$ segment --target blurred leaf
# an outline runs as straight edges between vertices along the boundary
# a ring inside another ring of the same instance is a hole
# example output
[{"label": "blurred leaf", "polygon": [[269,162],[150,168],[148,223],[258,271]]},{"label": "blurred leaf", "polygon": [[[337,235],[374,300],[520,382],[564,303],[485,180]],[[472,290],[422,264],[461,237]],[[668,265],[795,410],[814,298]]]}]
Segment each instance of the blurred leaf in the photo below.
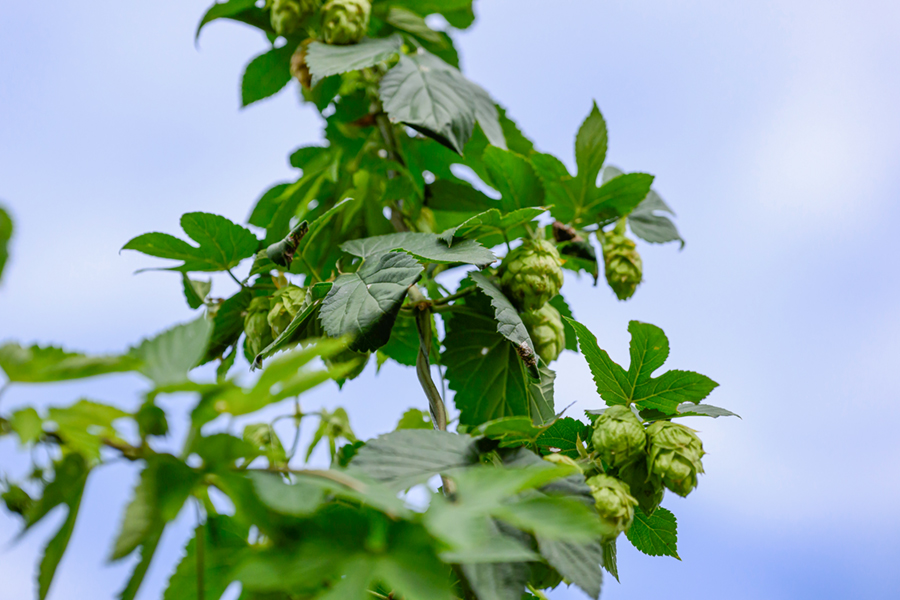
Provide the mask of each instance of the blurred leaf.
[{"label": "blurred leaf", "polygon": [[491,185],[501,193],[502,211],[508,212],[528,207],[540,206],[544,201],[544,191],[540,180],[528,160],[514,152],[495,147],[488,147],[481,156],[491,180]]},{"label": "blurred leaf", "polygon": [[276,466],[286,464],[287,460],[287,454],[275,429],[269,423],[260,423],[256,424],[249,424],[245,426],[243,434],[243,439],[254,447],[255,450],[263,453],[267,458],[270,465]]},{"label": "blurred leaf", "polygon": [[306,62],[313,76],[317,78],[323,78],[333,75],[365,68],[389,59],[395,54],[399,53],[403,40],[397,35],[379,39],[365,38],[357,44],[343,46],[326,44],[316,41],[308,45],[306,52]]},{"label": "blurred leaf", "polygon": [[560,294],[552,298],[549,302],[560,314],[563,318],[563,325],[566,339],[565,344],[565,349],[577,352],[578,348],[577,336],[574,329],[567,319],[574,319],[574,316],[564,297]]},{"label": "blurred leaf", "polygon": [[0,346],[0,367],[10,382],[43,383],[78,379],[111,373],[132,371],[138,366],[138,361],[129,356],[89,356],[74,352],[69,352],[57,347],[41,347],[36,345],[26,348],[11,342]]},{"label": "blurred leaf", "polygon": [[188,323],[176,326],[144,341],[131,351],[133,355],[141,360],[140,372],[158,386],[163,386],[180,383],[187,380],[188,372],[200,363],[206,354],[214,326],[212,321],[205,316]]},{"label": "blurred leaf", "polygon": [[12,237],[14,229],[13,222],[8,212],[0,205],[0,280],[2,280],[2,276],[4,269],[9,257],[9,247]]},{"label": "blurred leaf", "polygon": [[251,290],[243,288],[238,292],[222,302],[211,312],[213,326],[209,341],[209,346],[203,361],[207,362],[216,358],[220,358],[228,348],[236,343],[243,332],[244,322],[244,313],[252,299],[253,295]]},{"label": "blurred leaf", "polygon": [[565,417],[554,422],[537,440],[537,445],[541,448],[547,450],[553,448],[558,449],[560,453],[571,458],[578,458],[579,454],[577,450],[577,438],[585,444],[591,435],[592,427],[570,417]]},{"label": "blurred leaf", "polygon": [[234,17],[244,12],[255,8],[256,0],[227,0],[224,2],[213,4],[206,12],[198,25],[195,35],[195,41],[199,39],[201,31],[206,24],[216,19]]},{"label": "blurred leaf", "polygon": [[458,225],[448,229],[440,234],[440,239],[450,246],[454,246],[455,238],[463,238],[476,239],[489,236],[506,235],[510,231],[533,220],[547,209],[543,207],[528,207],[503,214],[498,209],[490,209],[469,218]]},{"label": "blurred leaf", "polygon": [[433,425],[429,414],[418,409],[412,408],[404,412],[394,430],[412,429],[433,430]]},{"label": "blurred leaf", "polygon": [[56,423],[56,434],[65,442],[67,449],[80,453],[87,459],[99,460],[101,447],[104,439],[119,440],[118,435],[112,424],[117,420],[131,415],[117,408],[86,400],[81,400],[71,406],[64,408],[49,408],[47,421]]},{"label": "blurred leaf", "polygon": [[363,258],[367,258],[395,250],[401,250],[424,262],[443,263],[447,264],[464,263],[485,266],[498,259],[492,252],[473,240],[465,240],[458,242],[451,247],[437,234],[405,232],[353,240],[344,243],[340,247],[346,252]]},{"label": "blurred leaf", "polygon": [[599,565],[603,560],[603,550],[599,543],[578,544],[565,541],[548,539],[538,535],[537,541],[540,552],[550,565],[558,571],[561,575],[584,591],[590,597],[596,600],[600,595],[602,583],[602,571]]},{"label": "blurred leaf", "polygon": [[635,507],[634,521],[626,533],[628,540],[640,551],[651,556],[671,556],[680,560],[677,551],[677,521],[673,514],[665,508],[659,507],[649,517],[639,507]]},{"label": "blurred leaf", "polygon": [[668,212],[675,215],[656,192],[651,189],[643,200],[630,214],[628,218],[628,224],[636,236],[650,243],[665,243],[671,241],[680,241],[683,249],[684,242],[675,226],[667,216],[655,214],[659,212]]},{"label": "blurred leaf", "polygon": [[[163,600],[204,600],[219,599],[233,580],[233,572],[244,555],[243,551],[248,547],[246,539],[248,533],[247,529],[237,524],[234,519],[223,515],[208,515],[206,523],[197,527],[193,538],[188,542],[181,560],[169,580],[163,596]],[[198,546],[202,549],[202,568],[203,596],[198,595]],[[204,537],[198,545],[198,536]]]},{"label": "blurred leaf", "polygon": [[321,409],[320,416],[319,426],[313,437],[308,447],[306,455],[306,461],[308,461],[314,450],[321,440],[328,439],[331,451],[331,460],[334,461],[337,449],[335,440],[344,439],[351,443],[357,441],[349,422],[349,417],[346,412],[341,406],[332,411]]},{"label": "blurred leaf", "polygon": [[190,279],[186,273],[182,273],[182,281],[185,298],[190,308],[195,309],[200,308],[203,304],[211,289],[212,280],[203,281]]},{"label": "blurred leaf", "polygon": [[427,24],[424,18],[411,11],[398,6],[390,6],[388,10],[385,20],[388,24],[402,31],[404,31],[428,42],[439,44],[443,44],[443,39],[438,32],[431,29]]},{"label": "blurred leaf", "polygon": [[35,409],[31,407],[27,407],[14,412],[9,419],[9,424],[11,428],[19,437],[21,446],[25,446],[31,443],[37,442],[43,434],[43,421]]},{"label": "blurred leaf", "polygon": [[256,57],[246,66],[241,83],[241,96],[242,108],[253,103],[276,94],[282,90],[291,80],[290,61],[297,44],[287,44],[279,48],[274,48]]}]

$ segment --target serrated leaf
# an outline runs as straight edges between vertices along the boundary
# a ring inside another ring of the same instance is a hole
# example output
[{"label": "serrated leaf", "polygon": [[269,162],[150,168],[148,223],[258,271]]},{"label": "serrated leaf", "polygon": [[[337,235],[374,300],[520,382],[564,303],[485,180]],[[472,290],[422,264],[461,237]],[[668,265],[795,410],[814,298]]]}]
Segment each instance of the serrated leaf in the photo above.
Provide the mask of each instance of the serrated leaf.
[{"label": "serrated leaf", "polygon": [[317,78],[323,78],[333,75],[365,68],[390,59],[392,55],[399,53],[402,43],[400,36],[394,35],[386,38],[365,38],[356,44],[342,46],[322,43],[317,41],[310,43],[306,50],[306,62],[313,76]]},{"label": "serrated leaf", "polygon": [[617,555],[616,540],[614,539],[610,541],[602,543],[603,559],[601,566],[605,569],[619,582],[619,577],[617,567]]},{"label": "serrated leaf", "polygon": [[90,356],[75,352],[69,352],[57,347],[43,347],[35,345],[27,348],[11,342],[0,346],[0,366],[9,382],[32,383],[44,383],[79,379],[112,373],[132,371],[139,365],[138,361],[129,356]]},{"label": "serrated leaf", "polygon": [[196,271],[224,271],[236,266],[244,259],[254,255],[259,244],[257,238],[248,230],[219,215],[199,212],[185,213],[181,219],[181,225],[186,234],[199,245],[195,247],[179,238],[163,233],[154,232],[137,236],[124,245],[122,249],[134,250],[160,258],[185,261],[171,269],[185,272]]},{"label": "serrated leaf", "polygon": [[118,596],[119,600],[134,600],[151,563],[163,532],[163,525],[159,524],[149,532],[140,548],[140,560],[135,567],[125,587]]},{"label": "serrated leaf", "polygon": [[567,319],[574,319],[574,316],[563,295],[557,295],[548,302],[566,319],[563,319],[563,325],[566,339],[565,344],[565,349],[577,352],[578,348],[577,336],[574,329]]},{"label": "serrated leaf", "polygon": [[401,490],[426,481],[433,476],[460,467],[473,464],[479,459],[472,438],[466,435],[458,435],[438,430],[403,429],[380,436],[366,443],[358,452],[351,463],[351,471],[361,473],[396,490]]},{"label": "serrated leaf", "polygon": [[657,212],[668,212],[675,215],[656,192],[651,189],[642,202],[628,215],[628,223],[633,233],[638,237],[650,243],[665,243],[671,241],[680,241],[683,249],[684,242],[671,220],[666,216],[657,214]]},{"label": "serrated leaf", "polygon": [[501,447],[518,446],[532,444],[545,432],[550,425],[537,427],[533,424],[530,417],[523,416],[517,417],[506,417],[484,423],[473,429],[472,434],[499,440]]},{"label": "serrated leaf", "polygon": [[479,213],[492,208],[499,208],[499,202],[491,198],[468,184],[445,179],[440,179],[429,185],[425,188],[425,205],[436,211]]},{"label": "serrated leaf", "polygon": [[38,570],[38,596],[40,600],[44,600],[48,593],[58,566],[66,549],[73,532],[83,494],[86,477],[78,486],[70,490],[65,502],[68,509],[66,518],[60,528],[44,549]]},{"label": "serrated leaf", "polygon": [[540,180],[528,160],[514,152],[495,147],[487,147],[482,156],[482,160],[490,178],[490,183],[501,195],[502,211],[508,212],[527,207],[540,206],[544,201],[544,191]]},{"label": "serrated leaf", "polygon": [[650,379],[653,372],[664,364],[669,354],[669,342],[662,329],[653,325],[631,320],[627,329],[631,333],[630,352],[631,361],[628,372],[628,377],[631,385],[635,386]]},{"label": "serrated leaf", "polygon": [[[247,548],[247,530],[236,523],[235,519],[222,515],[208,515],[206,523],[197,527],[194,536],[186,545],[182,559],[169,579],[168,584],[163,594],[163,600],[208,600],[220,598],[233,579],[233,572],[244,555],[243,550]],[[202,570],[203,592],[202,599],[198,591],[198,536],[204,536],[199,542],[202,553]]]},{"label": "serrated leaf", "polygon": [[632,387],[625,370],[614,362],[604,350],[600,349],[594,336],[585,326],[572,319],[564,319],[572,326],[576,333],[580,350],[587,361],[599,394],[608,405],[622,404],[626,405],[631,402],[632,394]]},{"label": "serrated leaf", "polygon": [[545,449],[557,449],[561,454],[574,458],[579,458],[577,440],[580,439],[582,443],[586,443],[591,433],[591,426],[571,417],[566,417],[556,421],[535,441],[539,447]]},{"label": "serrated leaf", "polygon": [[609,221],[630,214],[646,197],[654,180],[654,176],[644,173],[627,173],[616,177],[604,183],[592,193],[582,210],[583,213],[591,216],[590,222]]},{"label": "serrated leaf", "polygon": [[476,426],[482,423],[507,416],[529,416],[537,426],[555,418],[552,398],[540,382],[535,382],[513,344],[497,331],[497,322],[492,318],[493,310],[485,297],[481,302],[478,297],[468,296],[466,302],[466,312],[454,313],[449,322],[449,330],[444,341],[446,349],[442,356],[450,388],[456,392],[454,403],[461,412],[460,423],[469,426]]},{"label": "serrated leaf", "polygon": [[279,48],[274,48],[256,57],[246,66],[241,83],[241,96],[242,108],[253,103],[276,94],[282,90],[291,80],[290,65],[290,59],[297,45],[288,44]]},{"label": "serrated leaf", "polygon": [[476,285],[489,299],[494,311],[494,317],[497,323],[497,332],[517,347],[527,343],[527,347],[533,350],[534,346],[529,334],[517,310],[496,285],[484,274],[480,272],[472,272],[469,277]]},{"label": "serrated leaf", "polygon": [[547,561],[553,567],[567,580],[579,587],[590,597],[596,600],[600,595],[603,577],[600,564],[603,560],[603,552],[602,547],[599,543],[577,544],[565,541],[548,539],[537,535],[537,541],[540,553]]},{"label": "serrated leaf", "polygon": [[162,386],[180,383],[186,380],[188,372],[200,363],[206,354],[213,329],[213,322],[204,315],[197,319],[188,323],[176,326],[144,341],[132,350],[132,354],[142,362],[139,371],[158,386]]},{"label": "serrated leaf", "polygon": [[364,238],[349,241],[342,244],[341,249],[350,254],[364,258],[372,257],[395,250],[401,250],[422,261],[445,264],[462,263],[485,266],[498,259],[492,252],[474,240],[464,240],[455,244],[451,247],[436,234],[424,233],[404,232]]},{"label": "serrated leaf", "polygon": [[679,405],[686,402],[691,402],[698,404],[716,388],[718,384],[706,376],[691,371],[671,370],[657,377],[639,385],[634,390],[634,402],[641,408],[654,408],[675,415]]},{"label": "serrated leaf", "polygon": [[212,314],[213,327],[210,336],[207,353],[204,358],[204,362],[221,357],[228,348],[236,343],[243,332],[244,320],[243,314],[254,296],[251,290],[242,287],[240,291],[217,306]]},{"label": "serrated leaf", "polygon": [[490,209],[467,219],[460,224],[445,231],[440,234],[440,239],[450,246],[454,244],[455,238],[462,238],[477,239],[482,237],[503,235],[513,229],[531,221],[547,210],[545,207],[527,207],[503,214],[497,209]]},{"label": "serrated leaf", "polygon": [[575,139],[575,154],[579,180],[586,197],[596,186],[597,178],[606,157],[608,142],[608,135],[606,123],[595,101],[591,111],[580,127]]},{"label": "serrated leaf", "polygon": [[3,272],[9,257],[9,246],[12,238],[14,227],[13,222],[8,212],[0,205],[0,281],[2,279]]},{"label": "serrated leaf", "polygon": [[530,572],[527,564],[523,562],[505,562],[497,563],[464,564],[462,568],[467,580],[475,591],[479,600],[521,600]]},{"label": "serrated leaf", "polygon": [[410,286],[417,282],[424,268],[412,257],[403,253],[390,252],[384,254],[371,256],[356,273],[342,274],[335,280],[334,285],[322,303],[320,310],[320,320],[326,332],[333,337],[349,335],[353,338],[351,349],[358,351],[371,351],[383,346],[389,339],[391,329]]},{"label": "serrated leaf", "polygon": [[214,20],[222,18],[232,18],[255,7],[256,0],[227,0],[226,2],[216,3],[211,6],[206,12],[198,25],[195,35],[195,41],[199,39],[201,31],[205,25]]},{"label": "serrated leaf", "polygon": [[634,521],[631,526],[626,532],[627,539],[640,551],[651,556],[670,556],[680,560],[677,551],[677,521],[673,514],[665,508],[659,507],[649,517],[639,507],[635,507]]}]

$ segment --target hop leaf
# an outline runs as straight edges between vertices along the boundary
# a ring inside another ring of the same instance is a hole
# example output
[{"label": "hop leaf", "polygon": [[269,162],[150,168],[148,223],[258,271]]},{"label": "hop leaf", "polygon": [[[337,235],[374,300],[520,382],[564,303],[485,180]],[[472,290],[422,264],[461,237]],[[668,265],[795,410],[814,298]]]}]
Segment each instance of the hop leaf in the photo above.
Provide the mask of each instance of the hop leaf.
[{"label": "hop leaf", "polygon": [[591,490],[604,532],[604,538],[611,540],[615,538],[630,527],[634,518],[634,508],[639,502],[631,495],[628,485],[608,475],[597,475],[585,481]]},{"label": "hop leaf", "polygon": [[367,0],[331,0],[322,8],[322,25],[324,41],[329,44],[344,45],[358,43],[365,36],[368,26],[371,9],[371,3]]},{"label": "hop leaf", "polygon": [[272,27],[278,35],[287,36],[292,35],[300,31],[303,21],[313,14],[318,7],[319,2],[316,0],[273,0],[270,15]]},{"label": "hop leaf", "polygon": [[647,435],[649,439],[649,465],[651,474],[660,477],[665,487],[683,497],[688,495],[697,485],[697,475],[704,472],[701,459],[705,453],[700,439],[693,430],[681,424],[665,421],[657,421],[647,428]]},{"label": "hop leaf", "polygon": [[553,297],[557,295],[563,283],[560,255],[553,244],[544,240],[526,240],[522,245],[509,252],[502,262],[498,271],[501,287],[506,295],[524,311],[533,311],[540,308]]},{"label": "hop leaf", "polygon": [[642,280],[642,261],[634,242],[625,235],[625,220],[621,219],[613,230],[602,236],[602,248],[605,266],[605,274],[607,281],[619,300],[626,300],[631,297]]},{"label": "hop leaf", "polygon": [[244,320],[244,331],[246,335],[246,354],[251,362],[261,350],[267,346],[274,340],[268,318],[270,301],[268,297],[258,297],[253,299],[248,307]]},{"label": "hop leaf", "polygon": [[634,413],[628,406],[616,405],[609,408],[596,420],[592,437],[594,448],[605,463],[613,467],[621,466],[633,461],[643,455],[646,444],[646,436],[643,425]]},{"label": "hop leaf", "polygon": [[535,347],[535,351],[547,365],[558,358],[565,346],[566,338],[561,316],[557,309],[547,302],[539,309],[522,313],[520,315]]},{"label": "hop leaf", "polygon": [[665,490],[660,477],[649,472],[646,456],[620,468],[618,472],[617,477],[628,485],[632,495],[637,499],[640,508],[647,516],[652,515],[659,506],[663,498]]},{"label": "hop leaf", "polygon": [[281,335],[291,322],[296,315],[301,311],[306,295],[306,290],[297,286],[289,285],[275,292],[271,299],[270,309],[267,315],[267,322],[271,328],[273,337],[277,337]]}]

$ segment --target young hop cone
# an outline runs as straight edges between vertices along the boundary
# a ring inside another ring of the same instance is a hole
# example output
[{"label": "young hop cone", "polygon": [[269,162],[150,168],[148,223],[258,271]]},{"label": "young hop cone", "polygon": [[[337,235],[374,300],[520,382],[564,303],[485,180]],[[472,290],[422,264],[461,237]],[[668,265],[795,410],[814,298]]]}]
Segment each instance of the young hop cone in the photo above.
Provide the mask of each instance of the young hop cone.
[{"label": "young hop cone", "polygon": [[289,285],[275,292],[270,301],[270,309],[267,316],[267,320],[274,337],[281,335],[291,322],[295,316],[301,312],[306,295],[306,290],[297,286]]},{"label": "young hop cone", "polygon": [[560,256],[555,246],[547,240],[525,240],[522,245],[509,252],[503,260],[498,270],[502,290],[523,312],[534,311],[542,307],[553,297],[557,295],[563,284],[563,275]]},{"label": "young hop cone", "polygon": [[324,41],[329,44],[345,45],[358,43],[365,36],[368,26],[371,9],[370,0],[331,0],[322,8],[322,26]]},{"label": "young hop cone", "polygon": [[561,353],[565,346],[565,332],[560,314],[551,304],[547,303],[540,308],[534,311],[525,312],[520,315],[535,347],[535,351],[546,364],[556,360]]},{"label": "young hop cone", "polygon": [[697,475],[704,472],[701,459],[705,453],[701,441],[694,431],[683,425],[666,421],[656,421],[646,431],[649,441],[649,466],[651,474],[660,477],[665,487],[683,497],[688,495],[697,485]]},{"label": "young hop cone", "polygon": [[270,310],[270,301],[268,297],[256,297],[250,302],[244,320],[244,331],[246,335],[246,354],[251,361],[266,347],[274,340],[271,327],[268,322],[268,314]]},{"label": "young hop cone", "polygon": [[605,269],[605,274],[607,281],[619,300],[626,300],[631,297],[642,280],[642,260],[636,249],[635,242],[627,237],[625,231],[625,218],[619,220],[615,228],[611,231],[601,235],[602,247]]},{"label": "young hop cone", "polygon": [[592,436],[592,440],[594,448],[605,463],[613,467],[618,467],[634,461],[644,455],[646,444],[646,436],[643,425],[631,409],[627,406],[616,405],[607,409],[596,419]]},{"label": "young hop cone", "polygon": [[303,21],[313,14],[316,10],[319,4],[318,0],[273,0],[271,5],[270,16],[271,24],[274,30],[278,35],[287,36],[292,35],[300,31]]},{"label": "young hop cone", "polygon": [[649,472],[646,455],[637,460],[621,467],[616,476],[628,485],[631,493],[644,513],[650,515],[657,509],[663,498],[665,489],[660,478]]},{"label": "young hop cone", "polygon": [[608,540],[612,540],[631,526],[634,516],[634,508],[639,503],[631,494],[628,485],[613,477],[601,474],[587,479],[586,483],[591,489],[604,531],[603,537]]}]

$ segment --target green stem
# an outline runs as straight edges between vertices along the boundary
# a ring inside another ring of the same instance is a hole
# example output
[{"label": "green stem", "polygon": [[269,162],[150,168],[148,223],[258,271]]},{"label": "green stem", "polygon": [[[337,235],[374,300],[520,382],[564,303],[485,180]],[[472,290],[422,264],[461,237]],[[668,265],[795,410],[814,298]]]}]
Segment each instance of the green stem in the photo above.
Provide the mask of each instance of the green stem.
[{"label": "green stem", "polygon": [[444,297],[440,298],[431,302],[433,306],[438,306],[443,305],[458,299],[466,296],[472,293],[476,290],[476,286],[470,286],[462,290]]},{"label": "green stem", "polygon": [[226,271],[231,278],[243,289],[246,289],[246,287],[233,273],[230,269],[226,270]]}]

